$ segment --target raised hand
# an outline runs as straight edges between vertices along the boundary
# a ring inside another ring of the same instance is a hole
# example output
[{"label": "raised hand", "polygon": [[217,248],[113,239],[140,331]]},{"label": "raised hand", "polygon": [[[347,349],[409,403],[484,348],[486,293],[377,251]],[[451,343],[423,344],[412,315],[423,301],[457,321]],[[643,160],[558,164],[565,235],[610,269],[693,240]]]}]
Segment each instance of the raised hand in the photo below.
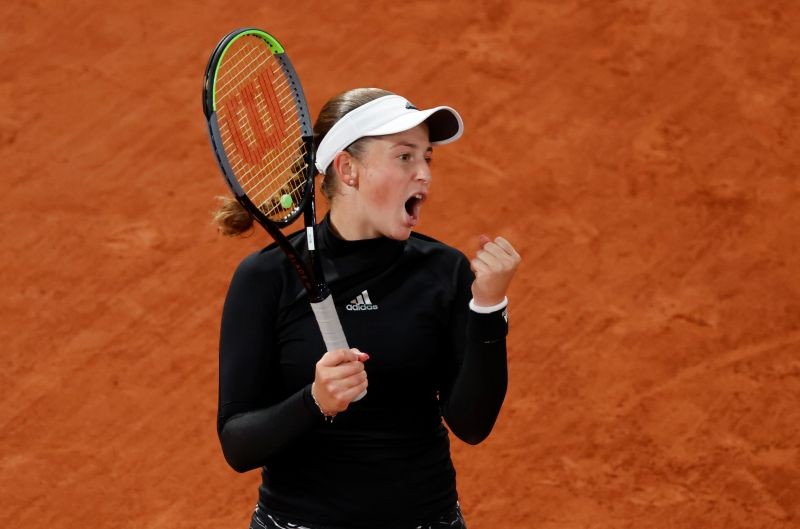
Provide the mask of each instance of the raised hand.
[{"label": "raised hand", "polygon": [[493,306],[502,302],[515,272],[521,260],[520,256],[511,244],[502,237],[497,237],[493,240],[482,234],[479,238],[479,248],[474,258],[470,261],[471,267],[476,277],[472,286],[472,291],[474,303],[479,306]]}]

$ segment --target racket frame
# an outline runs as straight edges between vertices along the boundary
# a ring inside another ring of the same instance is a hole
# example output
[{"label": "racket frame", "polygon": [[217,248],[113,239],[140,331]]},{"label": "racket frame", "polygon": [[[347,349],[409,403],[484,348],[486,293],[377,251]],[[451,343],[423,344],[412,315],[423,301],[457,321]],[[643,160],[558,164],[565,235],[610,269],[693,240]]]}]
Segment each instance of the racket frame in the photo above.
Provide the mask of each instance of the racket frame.
[{"label": "racket frame", "polygon": [[[316,221],[314,178],[316,174],[314,162],[313,130],[304,93],[295,70],[282,45],[272,36],[257,28],[247,27],[234,30],[220,40],[209,59],[204,75],[203,108],[207,121],[213,151],[227,183],[237,201],[263,226],[285,254],[296,271],[313,304],[322,302],[330,296],[330,291],[325,283],[320,262],[316,257],[315,225]],[[216,111],[216,73],[229,46],[238,39],[248,35],[257,36],[265,41],[289,81],[301,129],[301,139],[305,146],[304,162],[306,167],[305,193],[294,211],[281,221],[270,220],[250,199],[240,184],[225,153]],[[307,240],[308,264],[304,261],[297,250],[282,233],[280,228],[288,226],[298,218],[303,213]]]},{"label": "racket frame", "polygon": [[[316,256],[316,237],[315,184],[316,168],[314,163],[313,130],[304,93],[294,68],[280,43],[269,34],[256,28],[248,27],[232,31],[218,43],[207,64],[204,78],[203,107],[207,121],[212,148],[228,185],[238,202],[263,226],[285,254],[297,273],[310,298],[310,304],[327,350],[345,349],[349,347],[329,289],[325,282],[321,262]],[[215,96],[216,72],[228,47],[233,41],[247,35],[255,35],[262,38],[269,46],[290,82],[301,127],[301,138],[305,145],[304,161],[306,165],[306,190],[296,210],[279,222],[270,220],[248,197],[236,177],[224,150],[216,113]],[[304,262],[299,253],[279,229],[292,223],[303,211],[306,236],[308,263]],[[365,390],[353,400],[359,401],[367,394]]]}]

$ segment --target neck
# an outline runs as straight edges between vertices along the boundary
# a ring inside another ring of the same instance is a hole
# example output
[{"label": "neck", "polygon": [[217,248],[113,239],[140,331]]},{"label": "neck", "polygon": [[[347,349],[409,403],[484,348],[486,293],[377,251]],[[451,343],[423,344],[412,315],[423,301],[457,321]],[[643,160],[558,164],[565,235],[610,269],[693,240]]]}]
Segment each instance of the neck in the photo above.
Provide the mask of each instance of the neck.
[{"label": "neck", "polygon": [[359,221],[357,213],[357,205],[351,201],[340,202],[347,197],[339,197],[339,201],[331,204],[330,215],[331,226],[336,234],[342,239],[350,241],[379,238],[381,234],[376,232],[368,227],[365,223]]}]

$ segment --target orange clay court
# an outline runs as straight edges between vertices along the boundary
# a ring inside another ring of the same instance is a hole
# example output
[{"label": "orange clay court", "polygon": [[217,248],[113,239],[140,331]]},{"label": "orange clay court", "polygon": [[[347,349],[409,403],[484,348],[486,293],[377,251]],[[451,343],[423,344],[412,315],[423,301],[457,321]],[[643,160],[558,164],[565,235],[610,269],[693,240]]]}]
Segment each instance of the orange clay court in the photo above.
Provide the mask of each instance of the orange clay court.
[{"label": "orange clay court", "polygon": [[222,239],[209,222],[216,196],[227,192],[209,146],[200,98],[204,65],[218,38],[237,26],[254,25],[271,31],[284,43],[304,84],[313,115],[329,96],[355,86],[378,86],[402,93],[421,106],[449,104],[461,111],[467,127],[462,141],[437,150],[432,197],[423,209],[422,231],[472,253],[478,234],[503,234],[515,243],[524,259],[511,293],[510,388],[496,430],[477,448],[453,441],[463,507],[470,529],[675,528],[797,528],[800,520],[800,3],[720,0],[563,1],[245,2],[34,2],[5,2],[1,12],[0,147],[3,163],[0,334],[0,528],[245,529],[255,499],[259,473],[235,474],[222,458],[215,432],[218,320],[229,277],[240,258],[270,241],[262,230],[245,240]]}]

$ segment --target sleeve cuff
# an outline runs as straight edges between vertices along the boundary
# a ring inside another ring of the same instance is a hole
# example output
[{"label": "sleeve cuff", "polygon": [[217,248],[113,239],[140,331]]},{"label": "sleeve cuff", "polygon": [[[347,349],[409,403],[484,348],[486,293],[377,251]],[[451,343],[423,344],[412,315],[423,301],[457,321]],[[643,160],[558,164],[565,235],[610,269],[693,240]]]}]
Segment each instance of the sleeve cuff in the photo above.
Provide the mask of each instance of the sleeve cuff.
[{"label": "sleeve cuff", "polygon": [[311,384],[307,384],[302,390],[302,399],[306,409],[315,419],[321,417],[319,409],[313,399],[313,396],[311,390]]},{"label": "sleeve cuff", "polygon": [[482,314],[489,314],[498,311],[507,307],[509,298],[505,297],[501,303],[488,307],[476,305],[474,301],[474,298],[470,300],[469,304],[469,308],[473,311]]},{"label": "sleeve cuff", "polygon": [[467,334],[469,339],[482,343],[491,343],[504,340],[508,332],[507,305],[507,299],[504,302],[493,307],[479,307],[476,311],[474,304],[470,302],[470,309],[467,322]]}]

